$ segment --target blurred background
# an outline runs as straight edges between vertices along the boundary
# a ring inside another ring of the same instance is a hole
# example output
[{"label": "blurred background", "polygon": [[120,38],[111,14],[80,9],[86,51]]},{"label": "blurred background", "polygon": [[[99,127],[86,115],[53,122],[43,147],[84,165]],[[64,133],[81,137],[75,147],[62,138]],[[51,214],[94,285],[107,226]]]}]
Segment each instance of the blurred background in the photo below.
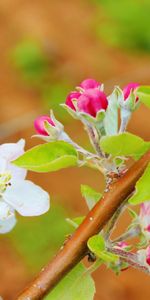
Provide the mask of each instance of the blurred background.
[{"label": "blurred background", "polygon": [[[150,4],[149,0],[55,0],[0,0],[0,7],[0,139],[1,143],[18,141],[22,137],[26,139],[26,150],[42,141],[30,137],[34,134],[33,121],[36,116],[48,112],[52,107],[56,115],[66,126],[66,131],[77,141],[83,145],[89,147],[87,137],[80,123],[71,119],[58,104],[65,101],[66,94],[85,78],[94,78],[103,83],[108,94],[117,83],[121,88],[129,82],[138,82],[142,84],[150,84],[150,23],[149,18]],[[80,193],[80,184],[88,184],[99,191],[104,188],[104,179],[98,172],[84,168],[76,169],[71,168],[51,174],[43,174],[29,173],[28,177],[48,191],[51,195],[51,210],[45,215],[34,218],[28,218],[18,217],[18,223],[11,233],[0,236],[0,295],[6,300],[14,300],[17,294],[31,279],[59,248],[66,234],[72,231],[70,227],[66,222],[64,218],[83,215],[88,211]],[[103,267],[93,275],[96,280],[97,292],[95,299],[108,300],[144,300],[150,298],[150,280],[148,276],[134,270],[126,270],[118,277],[104,267]],[[129,130],[147,140],[149,139],[150,123],[150,112],[142,105],[139,110],[135,112],[129,126]],[[127,225],[130,218],[125,214],[122,218],[117,234],[121,232]]]}]

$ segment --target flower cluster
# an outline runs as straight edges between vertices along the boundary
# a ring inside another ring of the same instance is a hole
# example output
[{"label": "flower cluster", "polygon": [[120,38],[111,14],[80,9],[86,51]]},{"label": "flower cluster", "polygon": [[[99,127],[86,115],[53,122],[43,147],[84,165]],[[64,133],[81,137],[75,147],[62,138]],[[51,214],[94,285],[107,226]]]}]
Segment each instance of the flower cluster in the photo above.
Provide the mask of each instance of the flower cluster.
[{"label": "flower cluster", "polygon": [[[89,116],[95,119],[99,113],[105,114],[105,113],[109,107],[110,100],[110,96],[106,95],[103,90],[103,84],[93,79],[86,79],[77,86],[77,90],[71,92],[67,95],[64,107],[68,108],[70,113],[76,117],[76,118],[80,118],[80,116],[84,116],[82,120],[83,122],[84,117]],[[139,102],[135,94],[136,88],[140,85],[137,83],[130,83],[122,89],[124,90],[119,89],[118,104],[122,109],[122,107],[130,111],[131,106],[131,102]],[[34,124],[36,132],[41,136],[46,137],[50,135],[50,132],[48,132],[48,128],[46,127],[46,123],[49,123],[52,132],[57,130],[57,138],[60,137],[61,130],[56,123],[56,118],[55,121],[52,117],[45,115],[39,117],[35,120]],[[132,97],[132,101],[131,100]]]},{"label": "flower cluster", "polygon": [[30,181],[25,179],[27,172],[26,170],[15,166],[10,162],[12,161],[24,153],[24,147],[25,143],[22,138],[18,143],[12,143],[4,144],[0,145],[0,233],[4,233],[8,232],[15,226],[16,222],[15,211],[24,216],[36,216],[45,213],[49,208],[49,197],[48,193],[41,188]]}]

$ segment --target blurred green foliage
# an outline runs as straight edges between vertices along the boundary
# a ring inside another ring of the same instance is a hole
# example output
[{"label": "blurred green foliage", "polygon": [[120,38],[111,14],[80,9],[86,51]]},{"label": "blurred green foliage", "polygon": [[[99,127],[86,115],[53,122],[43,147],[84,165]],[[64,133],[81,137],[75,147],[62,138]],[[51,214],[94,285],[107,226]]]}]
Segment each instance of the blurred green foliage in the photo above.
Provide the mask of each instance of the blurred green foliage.
[{"label": "blurred green foliage", "polygon": [[31,85],[38,83],[44,78],[48,71],[48,65],[49,63],[48,58],[45,54],[40,44],[34,41],[23,41],[19,43],[12,49],[11,53],[11,57],[13,64],[21,73],[21,74],[26,81]]},{"label": "blurred green foliage", "polygon": [[125,48],[137,50],[150,51],[150,31],[149,24],[150,0],[133,0],[135,1],[127,0],[94,0],[94,2],[98,4],[97,6],[98,14],[98,18],[95,24],[95,29],[99,36],[101,37],[111,45],[120,46]]},{"label": "blurred green foliage", "polygon": [[32,218],[28,218],[18,217],[18,222],[16,226],[12,232],[7,235],[10,239],[17,251],[23,258],[31,273],[39,270],[43,266],[62,244],[66,236],[71,230],[69,225],[66,221],[66,213],[63,207],[58,205],[53,205],[48,213],[41,216]]}]

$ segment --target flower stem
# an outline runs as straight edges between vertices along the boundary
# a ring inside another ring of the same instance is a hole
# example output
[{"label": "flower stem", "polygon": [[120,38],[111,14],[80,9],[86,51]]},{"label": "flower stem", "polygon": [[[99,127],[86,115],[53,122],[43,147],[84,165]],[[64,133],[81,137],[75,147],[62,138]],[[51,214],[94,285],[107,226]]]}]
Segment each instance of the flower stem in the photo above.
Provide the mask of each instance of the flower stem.
[{"label": "flower stem", "polygon": [[131,117],[131,111],[127,109],[123,108],[121,110],[121,123],[119,131],[119,133],[121,133],[125,132],[126,128]]},{"label": "flower stem", "polygon": [[149,268],[139,262],[137,255],[133,253],[125,251],[121,249],[111,248],[107,248],[108,251],[117,255],[122,258],[121,259],[121,260],[127,263],[131,266],[135,268],[136,269],[143,271],[145,273],[150,275],[150,271]]},{"label": "flower stem", "polygon": [[94,131],[92,127],[93,126],[87,125],[86,124],[86,129],[88,133],[90,140],[99,157],[103,158],[105,157],[100,148],[99,143],[97,139]]},{"label": "flower stem", "polygon": [[113,239],[113,244],[116,243],[117,243],[130,239],[139,235],[140,231],[141,231],[139,226],[137,226],[137,227],[133,229],[134,228],[132,228],[123,234],[119,236],[119,237],[114,240]]}]

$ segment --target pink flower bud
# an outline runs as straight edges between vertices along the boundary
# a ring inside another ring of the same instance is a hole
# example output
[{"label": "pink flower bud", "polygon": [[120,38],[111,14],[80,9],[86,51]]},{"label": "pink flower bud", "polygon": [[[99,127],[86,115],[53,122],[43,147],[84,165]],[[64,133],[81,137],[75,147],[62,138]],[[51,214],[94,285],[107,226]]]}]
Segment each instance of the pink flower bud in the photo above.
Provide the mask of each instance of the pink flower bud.
[{"label": "pink flower bud", "polygon": [[84,89],[85,90],[95,88],[97,88],[102,84],[93,79],[84,79],[86,80],[82,81],[80,85],[78,86]]},{"label": "pink flower bud", "polygon": [[40,116],[36,118],[34,122],[34,126],[38,134],[45,135],[43,136],[48,136],[48,134],[45,129],[44,126],[44,121],[46,121],[53,126],[55,126],[54,122],[52,120],[49,116],[45,115],[41,116]]},{"label": "pink flower bud", "polygon": [[146,261],[149,266],[150,266],[150,246],[148,246],[146,250]]},{"label": "pink flower bud", "polygon": [[116,246],[118,248],[124,249],[124,248],[128,247],[128,244],[126,242],[122,241],[120,242],[118,242]]},{"label": "pink flower bud", "polygon": [[147,202],[142,203],[140,207],[140,209],[139,220],[142,227],[145,232],[146,234],[147,232],[147,237],[149,237],[150,239],[150,201],[145,201]]},{"label": "pink flower bud", "polygon": [[147,202],[142,203],[140,207],[140,218],[143,218],[149,216],[150,218],[150,201],[145,201]]},{"label": "pink flower bud", "polygon": [[[131,91],[133,91],[133,93],[138,86],[139,88],[139,84],[137,83],[129,83],[128,85],[123,88],[124,100],[126,100],[129,96]],[[138,101],[138,97],[136,97],[136,103]]]},{"label": "pink flower bud", "polygon": [[65,102],[67,106],[69,106],[71,109],[76,110],[74,105],[72,101],[74,99],[78,99],[81,95],[81,93],[79,92],[74,91],[74,92],[69,93],[66,99],[66,102]]},{"label": "pink flower bud", "polygon": [[96,117],[97,112],[101,110],[106,110],[108,105],[108,101],[106,95],[101,91],[97,89],[88,89],[82,94],[81,95],[78,100],[77,104],[79,111],[84,112],[94,117]]}]

